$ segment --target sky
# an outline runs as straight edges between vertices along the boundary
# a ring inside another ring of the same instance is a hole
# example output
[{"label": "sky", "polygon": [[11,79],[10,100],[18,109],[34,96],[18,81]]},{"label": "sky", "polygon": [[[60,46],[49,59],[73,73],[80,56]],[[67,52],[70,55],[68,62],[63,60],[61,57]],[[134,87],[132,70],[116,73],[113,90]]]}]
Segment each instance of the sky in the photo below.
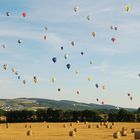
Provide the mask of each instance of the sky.
[{"label": "sky", "polygon": [[[140,85],[140,79],[139,75],[140,71],[140,67],[139,63],[140,57],[140,8],[140,4],[139,0],[59,0],[26,0],[22,1],[18,0],[0,0],[0,98],[13,98],[26,97],[43,98],[59,100],[71,100],[80,102],[101,104],[103,100],[105,104],[109,104],[117,106],[138,108],[140,105]],[[12,68],[16,69],[21,79],[18,79],[16,75],[12,72]],[[37,77],[38,83],[33,82],[33,76]],[[55,64],[52,60],[53,56],[57,58],[57,62]],[[4,64],[8,64],[7,70],[2,69]],[[124,9],[127,4],[130,8],[128,12]],[[110,30],[111,25],[113,27],[117,27],[117,30]],[[68,59],[64,60],[64,54],[68,54]],[[54,76],[56,80],[53,84],[51,80]],[[133,98],[132,101],[128,96],[129,92]],[[26,12],[26,17],[21,16],[23,12]],[[65,66],[68,64],[72,65],[70,69]],[[111,38],[116,38],[115,42],[111,42]],[[70,45],[72,41],[76,42],[74,46]],[[78,9],[76,13],[73,9],[76,6]],[[97,82],[100,88],[94,87]],[[6,16],[6,12],[10,12],[10,16]],[[4,43],[7,48],[1,48]],[[91,20],[86,20],[88,15]],[[26,84],[21,83],[26,79]],[[95,32],[95,37],[91,35]],[[44,36],[46,36],[47,40],[44,40]],[[19,45],[18,40],[22,40]],[[85,55],[80,55],[82,51]],[[88,81],[88,77],[90,77],[91,81]],[[48,30],[44,30],[46,26]],[[61,46],[63,46],[63,50],[61,50]],[[89,64],[91,60],[93,64]],[[74,73],[78,70],[78,74]],[[76,94],[78,90],[80,94]],[[96,101],[97,97],[100,101]],[[103,85],[105,89],[102,88]],[[58,90],[60,88],[60,93]]]}]

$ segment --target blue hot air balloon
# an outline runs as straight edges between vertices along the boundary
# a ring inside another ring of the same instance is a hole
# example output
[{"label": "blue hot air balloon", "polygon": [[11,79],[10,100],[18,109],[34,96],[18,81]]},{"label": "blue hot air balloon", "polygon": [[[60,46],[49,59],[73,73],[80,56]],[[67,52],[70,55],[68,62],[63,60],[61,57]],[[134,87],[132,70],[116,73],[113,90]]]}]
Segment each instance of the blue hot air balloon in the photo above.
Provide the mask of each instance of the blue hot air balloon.
[{"label": "blue hot air balloon", "polygon": [[72,65],[68,64],[66,66],[69,70],[71,66]]},{"label": "blue hot air balloon", "polygon": [[53,57],[52,60],[54,63],[58,60],[57,59],[56,57]]}]

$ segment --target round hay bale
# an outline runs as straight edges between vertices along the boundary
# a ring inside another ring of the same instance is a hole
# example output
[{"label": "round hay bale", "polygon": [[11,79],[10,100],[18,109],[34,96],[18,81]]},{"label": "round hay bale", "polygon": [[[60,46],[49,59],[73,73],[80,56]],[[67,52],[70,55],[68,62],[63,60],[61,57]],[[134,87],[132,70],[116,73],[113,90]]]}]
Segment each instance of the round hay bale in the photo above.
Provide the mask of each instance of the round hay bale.
[{"label": "round hay bale", "polygon": [[101,126],[105,123],[102,122],[100,122],[100,126]]},{"label": "round hay bale", "polygon": [[76,136],[75,133],[75,131],[70,131],[69,134],[69,136],[73,136],[71,137]]},{"label": "round hay bale", "polygon": [[70,123],[70,126],[73,126],[73,123]]},{"label": "round hay bale", "polygon": [[47,124],[47,128],[50,128],[49,124],[48,126]]},{"label": "round hay bale", "polygon": [[88,128],[92,128],[92,125],[88,125]]},{"label": "round hay bale", "polygon": [[118,131],[116,132],[114,132],[113,135],[114,138],[120,138],[121,136],[120,132]]},{"label": "round hay bale", "polygon": [[100,125],[95,126],[98,128],[100,128]]},{"label": "round hay bale", "polygon": [[27,131],[27,136],[31,136],[32,135],[32,131],[28,130],[30,131]]},{"label": "round hay bale", "polygon": [[68,126],[65,124],[62,126],[65,128]]},{"label": "round hay bale", "polygon": [[126,130],[122,130],[121,133],[122,136],[127,136],[127,131]]},{"label": "round hay bale", "polygon": [[77,128],[74,128],[74,131],[77,132]]},{"label": "round hay bale", "polygon": [[122,131],[127,131],[127,128],[126,127],[122,127]]},{"label": "round hay bale", "polygon": [[135,131],[134,133],[135,139],[139,139],[138,140],[140,139],[140,131]]},{"label": "round hay bale", "polygon": [[104,127],[109,128],[109,124],[105,124],[107,125]]},{"label": "round hay bale", "polygon": [[133,133],[137,130],[134,128],[133,128],[131,129],[131,133]]},{"label": "round hay bale", "polygon": [[116,125],[115,124],[115,122],[112,122],[112,126]]},{"label": "round hay bale", "polygon": [[32,128],[32,125],[30,125],[29,128]]},{"label": "round hay bale", "polygon": [[7,122],[6,124],[6,128],[9,128],[9,124]]},{"label": "round hay bale", "polygon": [[86,122],[85,120],[85,124],[88,124],[87,120]]}]

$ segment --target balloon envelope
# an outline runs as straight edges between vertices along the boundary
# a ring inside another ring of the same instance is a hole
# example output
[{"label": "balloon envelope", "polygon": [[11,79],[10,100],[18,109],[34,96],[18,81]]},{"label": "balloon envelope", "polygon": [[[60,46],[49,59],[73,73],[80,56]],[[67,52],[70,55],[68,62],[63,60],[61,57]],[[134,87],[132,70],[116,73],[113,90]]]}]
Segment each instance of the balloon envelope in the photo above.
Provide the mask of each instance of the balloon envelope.
[{"label": "balloon envelope", "polygon": [[69,70],[71,66],[72,65],[68,64],[66,66]]},{"label": "balloon envelope", "polygon": [[68,58],[68,54],[64,54],[64,58],[67,59]]},{"label": "balloon envelope", "polygon": [[23,17],[26,17],[26,13],[24,11],[22,14]]},{"label": "balloon envelope", "polygon": [[55,57],[53,57],[52,60],[55,64],[57,60],[57,58]]}]

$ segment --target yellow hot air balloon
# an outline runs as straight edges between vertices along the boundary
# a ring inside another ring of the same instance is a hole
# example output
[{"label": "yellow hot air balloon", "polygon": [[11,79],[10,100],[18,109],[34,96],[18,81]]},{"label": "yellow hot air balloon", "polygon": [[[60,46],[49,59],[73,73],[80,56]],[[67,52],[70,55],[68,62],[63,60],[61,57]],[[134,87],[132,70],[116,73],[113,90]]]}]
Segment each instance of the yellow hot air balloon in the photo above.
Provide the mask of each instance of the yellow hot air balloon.
[{"label": "yellow hot air balloon", "polygon": [[87,78],[89,82],[90,81],[92,80],[92,77],[89,77]]},{"label": "yellow hot air balloon", "polygon": [[130,5],[126,4],[128,5],[125,5],[125,11],[128,12],[129,12],[131,8]]},{"label": "yellow hot air balloon", "polygon": [[56,80],[56,78],[54,77],[52,77],[52,80],[51,80],[53,84]]}]

